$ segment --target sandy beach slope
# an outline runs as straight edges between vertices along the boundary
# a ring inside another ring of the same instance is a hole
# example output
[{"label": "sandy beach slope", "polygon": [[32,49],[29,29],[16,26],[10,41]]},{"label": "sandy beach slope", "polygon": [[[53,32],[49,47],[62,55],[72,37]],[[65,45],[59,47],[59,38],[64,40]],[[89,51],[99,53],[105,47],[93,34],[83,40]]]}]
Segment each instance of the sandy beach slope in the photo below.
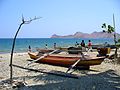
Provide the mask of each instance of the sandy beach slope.
[{"label": "sandy beach slope", "polygon": [[[13,68],[13,76],[14,80],[26,80],[24,81],[28,84],[26,86],[18,88],[21,90],[120,90],[120,65],[117,65],[112,63],[108,63],[108,61],[106,60],[100,65],[93,66],[89,69],[91,70],[77,70],[71,73],[78,76],[78,79],[63,77],[53,75],[42,73],[30,71],[14,67]],[[4,82],[9,79],[10,68],[9,65],[10,58],[10,54],[9,53],[7,54],[0,54],[0,90],[7,90],[11,88],[6,88]],[[64,67],[54,66],[45,64],[41,64],[35,63],[29,66],[31,67],[28,68],[37,69],[41,69],[49,71],[49,72],[54,71],[59,71],[62,73],[66,73],[64,72],[68,69]],[[27,53],[27,52],[23,53],[16,53],[14,54],[13,63],[14,64],[24,67],[30,62],[29,59],[30,59]]]}]

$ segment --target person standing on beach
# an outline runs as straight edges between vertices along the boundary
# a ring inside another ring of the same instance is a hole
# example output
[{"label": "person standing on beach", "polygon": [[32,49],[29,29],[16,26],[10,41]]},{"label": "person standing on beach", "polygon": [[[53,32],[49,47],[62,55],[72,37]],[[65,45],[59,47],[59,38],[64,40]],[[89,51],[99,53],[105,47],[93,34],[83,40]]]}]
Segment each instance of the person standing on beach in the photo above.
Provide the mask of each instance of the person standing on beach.
[{"label": "person standing on beach", "polygon": [[78,47],[79,45],[79,44],[76,40],[75,46]]},{"label": "person standing on beach", "polygon": [[54,43],[54,49],[56,49],[56,43]]},{"label": "person standing on beach", "polygon": [[88,42],[88,51],[92,51],[92,43],[90,39]]},{"label": "person standing on beach", "polygon": [[45,49],[48,49],[48,45],[46,43],[45,45]]},{"label": "person standing on beach", "polygon": [[85,43],[83,39],[80,45],[83,47],[85,47]]},{"label": "person standing on beach", "polygon": [[82,48],[82,51],[86,51],[85,44],[84,40],[82,40],[81,44],[80,44]]},{"label": "person standing on beach", "polygon": [[28,51],[32,52],[31,51],[31,46],[29,44]]}]

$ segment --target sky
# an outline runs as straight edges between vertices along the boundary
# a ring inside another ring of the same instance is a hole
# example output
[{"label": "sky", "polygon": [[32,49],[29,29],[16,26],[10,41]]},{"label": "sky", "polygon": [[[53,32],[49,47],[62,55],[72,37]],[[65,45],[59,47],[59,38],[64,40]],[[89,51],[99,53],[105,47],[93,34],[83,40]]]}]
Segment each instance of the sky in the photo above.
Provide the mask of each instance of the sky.
[{"label": "sky", "polygon": [[68,35],[73,34],[76,32],[91,33],[95,31],[99,31],[98,32],[102,31],[102,29],[101,27],[103,23],[107,23],[108,24],[113,25],[113,12],[115,16],[116,33],[120,33],[120,0],[0,0],[0,38],[13,38],[17,29],[22,21],[22,15],[23,15],[25,20],[29,20],[30,18],[39,17],[43,17],[39,19],[31,22],[32,23],[23,25],[18,35],[19,38],[47,38],[52,37],[50,36],[54,34],[61,35]]}]

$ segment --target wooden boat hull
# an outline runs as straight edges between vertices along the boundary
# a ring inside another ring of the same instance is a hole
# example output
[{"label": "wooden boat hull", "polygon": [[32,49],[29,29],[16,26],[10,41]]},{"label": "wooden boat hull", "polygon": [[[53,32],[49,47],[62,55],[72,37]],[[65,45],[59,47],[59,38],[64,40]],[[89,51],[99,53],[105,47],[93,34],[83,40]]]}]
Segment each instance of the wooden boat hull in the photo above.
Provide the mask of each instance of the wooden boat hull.
[{"label": "wooden boat hull", "polygon": [[[68,67],[75,63],[78,59],[82,59],[79,57],[69,57],[57,56],[53,56],[49,55],[37,61],[39,63],[51,64],[52,65],[63,66]],[[84,60],[82,60],[75,66],[79,66],[77,67],[82,66],[88,66],[97,65],[101,64],[104,60],[104,57],[97,57],[93,58]],[[31,54],[33,53],[28,53],[31,59]],[[33,58],[33,55],[32,56]]]},{"label": "wooden boat hull", "polygon": [[53,49],[42,49],[38,48],[37,51],[43,53],[48,53],[54,51]]},{"label": "wooden boat hull", "polygon": [[68,51],[68,47],[56,47],[56,49],[63,50],[64,51]]},{"label": "wooden boat hull", "polygon": [[[58,57],[48,56],[38,61],[40,63],[45,63],[55,65],[65,66],[68,67],[75,63],[78,59],[81,59],[78,57],[75,58],[74,56],[74,58],[70,57]],[[101,64],[104,59],[105,58],[100,58],[98,59],[86,60],[82,60],[75,66],[86,66],[97,65]]]}]

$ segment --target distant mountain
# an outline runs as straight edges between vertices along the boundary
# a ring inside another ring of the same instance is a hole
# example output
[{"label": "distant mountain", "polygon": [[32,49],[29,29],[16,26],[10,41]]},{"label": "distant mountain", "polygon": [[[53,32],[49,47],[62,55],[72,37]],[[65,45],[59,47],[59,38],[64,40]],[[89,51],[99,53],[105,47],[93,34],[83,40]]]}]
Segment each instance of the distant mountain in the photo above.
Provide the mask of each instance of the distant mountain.
[{"label": "distant mountain", "polygon": [[[109,34],[111,33],[98,32],[94,32],[90,34],[87,33],[77,32],[76,33],[72,35],[68,35],[62,36],[54,34],[50,37],[53,38],[113,38],[114,37],[114,33]],[[116,33],[117,38],[120,38],[120,34]]]}]

